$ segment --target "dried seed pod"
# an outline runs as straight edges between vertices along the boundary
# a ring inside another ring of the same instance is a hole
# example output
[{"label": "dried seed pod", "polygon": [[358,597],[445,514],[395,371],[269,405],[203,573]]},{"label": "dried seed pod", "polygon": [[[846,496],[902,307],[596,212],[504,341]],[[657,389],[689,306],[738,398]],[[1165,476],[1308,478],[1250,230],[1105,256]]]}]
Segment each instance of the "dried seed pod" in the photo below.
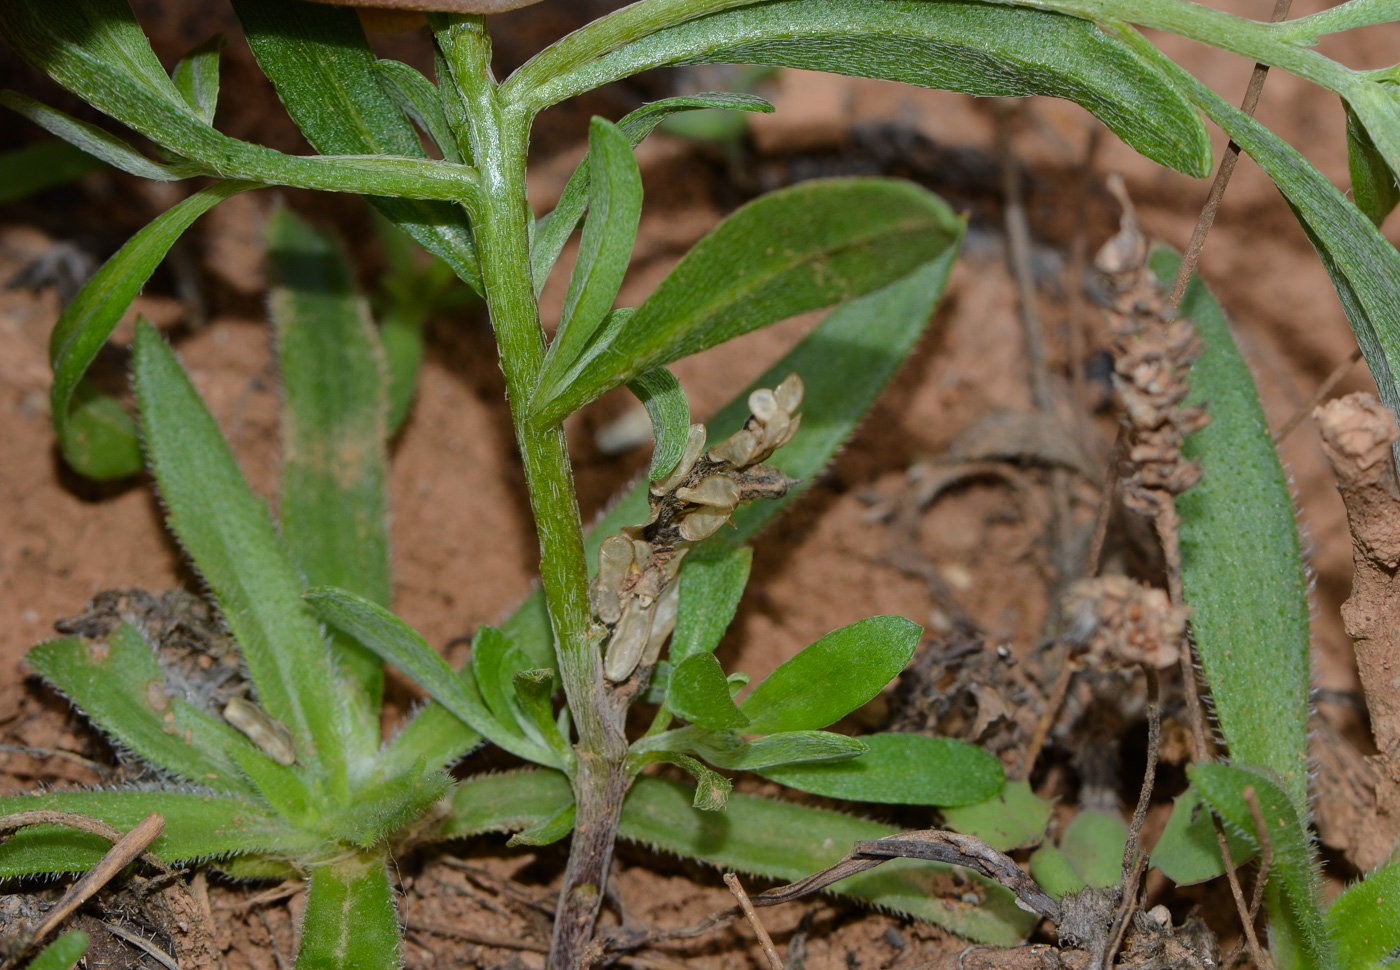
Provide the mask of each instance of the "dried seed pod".
[{"label": "dried seed pod", "polygon": [[746,427],[736,432],[723,442],[710,449],[708,456],[711,461],[731,464],[737,467],[744,467],[754,462],[761,444],[759,437]]},{"label": "dried seed pod", "polygon": [[624,681],[635,671],[650,640],[656,605],[656,600],[651,600],[644,605],[640,597],[632,597],[627,601],[607,648],[604,660],[604,676],[614,683]]},{"label": "dried seed pod", "polygon": [[774,391],[774,396],[779,406],[790,415],[795,414],[803,399],[805,388],[801,378],[795,373],[785,378]]},{"label": "dried seed pod", "polygon": [[729,521],[733,510],[710,510],[706,508],[690,514],[680,521],[678,528],[681,538],[690,542],[696,542],[708,537],[716,532]]},{"label": "dried seed pod", "polygon": [[786,413],[778,403],[773,390],[762,388],[750,393],[747,403],[752,414],[759,422],[766,423],[774,419],[779,413]]},{"label": "dried seed pod", "polygon": [[740,499],[740,490],[738,485],[726,475],[716,474],[705,478],[694,486],[676,489],[676,497],[685,502],[733,511]]},{"label": "dried seed pod", "polygon": [[623,587],[630,576],[635,560],[634,543],[620,535],[612,535],[605,538],[599,548],[599,567],[594,586],[594,611],[603,622],[610,624],[616,623],[621,615],[621,598]]},{"label": "dried seed pod", "polygon": [[674,631],[678,620],[679,582],[673,579],[657,599],[649,638],[640,665],[651,666],[657,662],[662,646]]},{"label": "dried seed pod", "polygon": [[687,440],[682,456],[676,467],[665,477],[652,485],[650,490],[653,495],[663,495],[679,486],[691,472],[695,464],[705,449],[707,434],[705,424],[692,424],[689,429]]},{"label": "dried seed pod", "polygon": [[278,764],[289,766],[296,762],[296,746],[291,732],[286,725],[271,717],[256,704],[240,696],[235,696],[228,701],[223,712],[224,719],[243,734]]}]

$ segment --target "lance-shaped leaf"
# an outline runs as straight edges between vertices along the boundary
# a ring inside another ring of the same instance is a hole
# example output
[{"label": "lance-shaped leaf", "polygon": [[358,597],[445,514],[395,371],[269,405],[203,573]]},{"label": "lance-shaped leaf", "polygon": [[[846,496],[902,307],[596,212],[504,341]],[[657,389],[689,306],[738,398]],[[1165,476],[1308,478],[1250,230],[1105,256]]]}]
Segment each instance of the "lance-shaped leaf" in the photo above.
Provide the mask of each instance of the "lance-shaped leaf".
[{"label": "lance-shaped leaf", "polygon": [[65,459],[82,474],[99,479],[121,478],[143,469],[135,425],[115,399],[102,394],[84,381],[84,374],[141,289],[173,245],[194,220],[221,201],[257,185],[245,182],[220,182],[201,190],[162,214],[134,236],[93,275],[59,317],[50,339],[50,360],[55,372],[50,397],[55,432]]},{"label": "lance-shaped leaf", "polygon": [[[1227,103],[1164,56],[1139,33],[1119,27],[1120,36],[1173,77],[1191,99],[1262,167],[1286,198],[1330,276],[1385,405],[1400,413],[1400,387],[1395,378],[1400,372],[1400,255],[1364,214],[1352,204],[1299,153],[1253,119]],[[1394,450],[1400,458],[1400,442]]]},{"label": "lance-shaped leaf", "polygon": [[147,455],[167,510],[167,521],[211,591],[224,620],[237,641],[264,710],[292,730],[302,759],[321,766],[333,779],[343,778],[345,732],[337,690],[338,678],[317,621],[300,598],[301,580],[281,548],[265,506],[250,490],[216,424],[168,346],[154,328],[144,322],[137,327],[132,370]]},{"label": "lance-shaped leaf", "polygon": [[693,723],[712,730],[741,729],[749,725],[749,718],[738,709],[731,697],[728,682],[719,662],[711,652],[696,653],[674,667],[669,678],[666,700],[668,707],[677,715]]},{"label": "lance-shaped leaf", "polygon": [[881,733],[858,737],[870,750],[852,759],[827,763],[778,766],[758,772],[769,779],[804,792],[855,801],[894,804],[949,806],[977,804],[999,793],[1005,780],[1000,761],[980,748],[952,739],[909,734]]},{"label": "lance-shaped leaf", "polygon": [[1041,844],[1054,806],[1035,794],[1027,781],[1012,781],[1005,784],[1001,792],[983,802],[965,806],[945,808],[942,812],[946,826],[955,831],[978,837],[1001,852]]},{"label": "lance-shaped leaf", "polygon": [[[291,559],[308,586],[331,585],[347,589],[385,606],[391,597],[386,503],[387,367],[365,300],[355,291],[351,270],[337,243],[283,208],[274,213],[268,229],[268,253],[277,284],[269,301],[282,384],[282,477],[279,513],[282,538]],[[333,637],[337,660],[358,692],[348,700],[355,707],[361,751],[371,755],[379,746],[378,712],[382,690],[382,663],[376,655],[346,637]]]},{"label": "lance-shaped leaf", "polygon": [[643,373],[626,385],[641,402],[651,421],[654,439],[654,449],[647,476],[649,481],[654,482],[664,478],[676,467],[683,455],[688,438],[690,423],[689,403],[679,382],[670,371],[662,366]]},{"label": "lance-shaped leaf", "polygon": [[60,139],[50,139],[0,154],[0,204],[4,204],[77,179],[103,166],[98,159]]},{"label": "lance-shaped leaf", "polygon": [[530,406],[537,424],[553,423],[612,388],[650,370],[790,316],[842,302],[882,288],[957,248],[963,229],[962,221],[936,196],[906,181],[878,178],[812,180],[761,197],[737,211],[699,242],[624,324],[612,332],[606,328],[561,372],[537,387]]},{"label": "lance-shaped leaf", "polygon": [[[1047,11],[989,5],[921,0],[787,0],[775,3],[752,4],[671,26],[584,63],[561,63],[550,48],[523,67],[505,85],[508,96],[521,99],[534,110],[646,69],[675,64],[720,63],[767,64],[886,79],[984,96],[1048,95],[1078,101],[1144,156],[1201,178],[1209,173],[1211,156],[1204,125],[1168,75],[1088,22]],[[561,51],[580,39],[572,35],[554,46]],[[606,18],[591,26],[597,32],[608,31]]]},{"label": "lance-shaped leaf", "polygon": [[[1201,462],[1203,481],[1178,498],[1183,583],[1197,652],[1213,698],[1214,710],[1234,764],[1262,766],[1278,774],[1299,809],[1306,805],[1306,752],[1310,633],[1306,574],[1301,557],[1288,480],[1280,462],[1248,367],[1233,341],[1223,311],[1198,280],[1192,280],[1179,311],[1194,322],[1206,348],[1189,373],[1192,402],[1209,404],[1211,424],[1188,439],[1183,453]],[[1164,281],[1173,275],[1179,259],[1164,250],[1153,257],[1153,268]]]},{"label": "lance-shaped leaf", "polygon": [[[1215,832],[1215,824],[1209,809],[1194,788],[1189,788],[1176,799],[1166,826],[1151,853],[1151,864],[1158,868],[1175,883],[1182,886],[1200,883],[1224,874],[1225,869]],[[1228,828],[1225,832],[1232,861],[1238,866],[1248,862],[1255,853],[1255,846]]]},{"label": "lance-shaped leaf", "polygon": [[406,674],[432,697],[473,729],[507,751],[540,764],[554,765],[554,755],[533,742],[505,729],[492,716],[483,702],[474,678],[458,677],[445,662],[414,630],[383,607],[343,589],[319,587],[306,591],[305,599],[327,623],[333,624]]},{"label": "lance-shaped leaf", "polygon": [[231,793],[254,794],[228,749],[233,746],[249,747],[249,743],[231,727],[168,693],[157,658],[136,627],[123,623],[103,640],[86,641],[76,636],[40,643],[26,655],[26,663],[63,694],[121,746],[148,763],[205,787]]},{"label": "lance-shaped leaf", "polygon": [[1352,196],[1357,205],[1378,228],[1400,200],[1400,188],[1393,173],[1379,152],[1370,136],[1349,106],[1346,111],[1348,159],[1352,185]]},{"label": "lance-shaped leaf", "polygon": [[[894,285],[835,310],[801,342],[735,398],[708,423],[715,441],[737,430],[749,415],[747,397],[754,389],[776,387],[789,373],[800,373],[805,383],[802,432],[768,462],[800,483],[783,498],[736,508],[731,542],[745,542],[800,495],[805,485],[831,460],[902,363],[926,327],[946,285],[955,253],[951,249],[944,257]],[[430,765],[457,757],[478,741],[477,735],[440,705],[429,705],[407,725],[393,746],[412,764],[417,752],[428,753]],[[536,590],[502,627],[537,667],[554,666],[553,639],[543,594]],[[585,542],[590,568],[596,568],[598,543],[624,525],[646,520],[648,485],[640,482],[595,523]],[[687,637],[685,643],[705,642]]]},{"label": "lance-shaped leaf", "polygon": [[201,174],[203,169],[185,163],[163,164],[151,160],[120,138],[92,124],[82,121],[14,91],[0,91],[0,103],[82,151],[120,170],[136,176],[157,181],[175,181]]},{"label": "lance-shaped leaf", "polygon": [[[1357,74],[1347,75],[1348,87],[1341,92],[1345,100],[1348,114],[1349,149],[1353,147],[1352,130],[1357,128],[1364,139],[1364,147],[1368,156],[1367,163],[1373,180],[1380,182],[1367,187],[1371,193],[1383,192],[1393,196],[1397,189],[1396,179],[1400,177],[1400,99],[1396,99],[1400,90],[1395,81],[1397,72],[1393,68],[1384,81],[1372,80]],[[1377,201],[1374,197],[1368,200],[1358,199],[1358,203],[1374,222],[1373,209],[1365,203]],[[1353,180],[1356,175],[1356,157],[1350,151]]]},{"label": "lance-shaped leaf", "polygon": [[801,730],[777,732],[743,743],[734,731],[711,731],[694,726],[658,735],[657,742],[675,750],[689,750],[718,767],[734,771],[744,770],[755,771],[781,765],[832,762],[853,758],[864,754],[869,749],[862,739],[820,730]]},{"label": "lance-shaped leaf", "polygon": [[[353,8],[301,3],[290,6],[280,0],[235,0],[233,6],[260,67],[273,83],[286,109],[310,143],[324,154],[380,154],[420,156],[424,153],[411,124],[378,82],[374,69],[375,59]],[[443,259],[462,280],[481,292],[480,272],[469,220],[459,207],[446,203],[377,196],[368,201],[427,250]]]},{"label": "lance-shaped leaf", "polygon": [[225,35],[217,34],[196,47],[178,62],[170,75],[175,87],[187,104],[207,123],[212,124],[216,111],[220,87],[219,65],[221,52],[228,42]]},{"label": "lance-shaped leaf", "polygon": [[426,134],[432,139],[446,160],[461,163],[464,159],[446,119],[436,86],[414,68],[400,61],[382,59],[374,62],[373,67],[389,95],[406,115]]},{"label": "lance-shaped leaf", "polygon": [[677,624],[670,643],[669,656],[672,664],[678,667],[688,658],[704,653],[713,653],[732,621],[749,578],[753,555],[751,547],[736,544],[718,533],[688,552],[680,577],[680,589]]},{"label": "lance-shaped leaf", "polygon": [[471,644],[471,667],[475,681],[486,705],[497,721],[508,731],[524,736],[524,732],[517,720],[520,705],[515,693],[513,676],[528,666],[526,659],[505,634],[490,625],[477,628]]},{"label": "lance-shaped leaf", "polygon": [[1400,863],[1389,862],[1350,886],[1333,902],[1325,915],[1336,943],[1341,966],[1347,970],[1378,970],[1389,963],[1388,959],[1400,945]]},{"label": "lance-shaped leaf", "polygon": [[539,384],[549,387],[574,365],[614,302],[629,263],[639,223],[643,196],[641,177],[630,143],[618,127],[596,116],[590,123],[587,161],[589,177],[588,208],[577,259],[565,297],[558,330],[546,356]]},{"label": "lance-shaped leaf", "polygon": [[1192,764],[1187,771],[1193,786],[1227,826],[1257,848],[1261,839],[1245,791],[1253,789],[1273,855],[1266,895],[1275,948],[1281,933],[1288,947],[1296,947],[1305,965],[1320,968],[1336,967],[1336,945],[1322,912],[1315,870],[1316,858],[1311,839],[1301,822],[1288,793],[1261,774],[1241,767],[1218,764]]},{"label": "lance-shaped leaf", "polygon": [[906,666],[919,642],[923,628],[900,616],[878,616],[859,621],[831,632],[784,663],[750,693],[739,707],[750,720],[749,731],[755,733],[804,730],[826,727],[868,702]]},{"label": "lance-shaped leaf", "polygon": [[[199,792],[96,791],[45,793],[0,798],[0,816],[29,811],[56,811],[91,816],[126,832],[154,811],[166,818],[163,834],[151,845],[151,851],[163,861],[170,863],[221,858],[244,853],[295,856],[313,849],[318,839],[312,835],[297,831],[263,805],[243,798],[230,798]],[[0,878],[49,873],[82,872],[93,867],[112,845],[100,837],[59,826],[37,826],[21,830],[0,847]]]},{"label": "lance-shaped leaf", "polygon": [[401,965],[399,922],[387,869],[388,860],[383,853],[373,851],[311,866],[300,946],[295,965],[298,970],[321,970],[325,968],[354,967],[364,970],[397,970]]},{"label": "lance-shaped leaf", "polygon": [[[552,212],[538,221],[532,248],[532,271],[537,295],[541,292],[551,269],[588,205],[591,161],[586,155],[571,177]],[[665,99],[647,104],[627,115],[615,126],[633,148],[667,118],[677,113],[696,110],[721,109],[762,112],[773,112],[773,106],[765,100],[751,95],[722,92],[706,92],[695,95]]]},{"label": "lance-shaped leaf", "polygon": [[331,833],[342,842],[368,848],[392,837],[423,817],[452,789],[452,778],[443,772],[425,770],[421,761],[413,770],[361,788],[357,792],[353,803],[330,816],[319,820],[321,831]]},{"label": "lance-shaped leaf", "polygon": [[1119,813],[1093,810],[1085,810],[1078,813],[1065,828],[1058,846],[1043,846],[1032,855],[1030,862],[1032,875],[1052,895],[1058,898],[1086,887],[1101,888],[1119,884],[1122,878],[1122,861],[1129,830],[1127,824]]},{"label": "lance-shaped leaf", "polygon": [[80,930],[73,930],[64,933],[47,946],[28,963],[29,970],[71,970],[83,956],[86,951],[89,940],[87,933]]}]

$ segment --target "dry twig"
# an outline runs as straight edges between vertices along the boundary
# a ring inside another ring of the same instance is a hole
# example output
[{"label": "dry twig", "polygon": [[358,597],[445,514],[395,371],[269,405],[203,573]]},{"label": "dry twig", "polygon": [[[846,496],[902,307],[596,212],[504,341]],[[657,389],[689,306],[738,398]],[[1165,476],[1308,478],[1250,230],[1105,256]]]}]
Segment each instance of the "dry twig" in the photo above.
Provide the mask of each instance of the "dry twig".
[{"label": "dry twig", "polygon": [[730,891],[735,897],[747,920],[753,929],[760,945],[769,963],[770,970],[783,970],[783,962],[777,953],[771,938],[758,916],[750,899],[737,876],[732,873],[725,873],[723,878]]}]

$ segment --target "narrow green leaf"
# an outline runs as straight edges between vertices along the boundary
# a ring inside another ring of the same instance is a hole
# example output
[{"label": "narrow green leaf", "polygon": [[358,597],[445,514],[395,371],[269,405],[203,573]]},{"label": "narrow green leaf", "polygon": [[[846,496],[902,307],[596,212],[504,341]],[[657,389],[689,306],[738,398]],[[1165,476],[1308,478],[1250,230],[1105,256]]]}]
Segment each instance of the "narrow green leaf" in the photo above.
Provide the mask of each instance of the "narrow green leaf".
[{"label": "narrow green leaf", "polygon": [[629,141],[617,126],[597,116],[590,123],[587,161],[589,176],[588,209],[577,259],[565,297],[558,330],[546,356],[540,379],[541,386],[550,386],[574,365],[615,301],[629,263],[639,224],[643,193],[640,173]]},{"label": "narrow green leaf", "polygon": [[659,31],[598,58],[552,73],[552,51],[543,52],[508,80],[505,91],[537,110],[598,86],[652,68],[674,64],[723,63],[767,64],[886,79],[983,96],[1046,95],[1074,100],[1088,109],[1131,146],[1153,160],[1199,178],[1209,174],[1211,156],[1205,127],[1168,74],[1086,21],[1046,11],[981,4],[919,0],[784,0],[711,14]]},{"label": "narrow green leaf", "polygon": [[323,792],[313,790],[302,772],[273,760],[261,750],[230,749],[230,754],[239,765],[240,769],[258,790],[260,797],[280,815],[298,829],[313,830],[332,809],[330,800],[325,798]]},{"label": "narrow green leaf", "polygon": [[[856,841],[882,838],[897,833],[896,828],[819,809],[733,793],[723,812],[699,811],[692,807],[690,786],[645,777],[637,779],[624,805],[618,833],[624,838],[734,871],[782,880],[798,880],[840,860]],[[960,872],[972,885],[952,890],[951,867],[924,861],[898,860],[834,884],[830,892],[934,923],[971,940],[998,946],[1016,946],[1033,925],[1036,918],[1017,908],[1011,893],[981,877],[964,871]],[[970,887],[982,902],[968,904],[961,897]]]},{"label": "narrow green leaf", "polygon": [[738,545],[721,535],[714,535],[688,552],[680,576],[680,590],[677,625],[670,642],[669,654],[672,664],[677,665],[698,654],[713,652],[731,623],[749,578],[753,555],[751,547]]},{"label": "narrow green leaf", "polygon": [[493,718],[483,702],[474,678],[458,677],[445,662],[413,629],[381,606],[345,590],[329,587],[317,587],[307,591],[304,598],[323,620],[337,627],[407,675],[434,699],[475,730],[500,747],[530,761],[553,766],[553,755],[533,742],[505,729]]},{"label": "narrow green leaf", "polygon": [[513,676],[527,666],[525,658],[504,633],[490,625],[478,628],[472,639],[471,668],[482,697],[491,713],[506,730],[523,737],[524,733],[517,721],[518,704],[516,700]]},{"label": "narrow green leaf", "polygon": [[233,728],[169,694],[157,658],[136,627],[123,623],[103,641],[86,641],[78,636],[59,639],[37,645],[26,656],[27,664],[81,709],[99,727],[123,747],[150,764],[207,788],[237,794],[253,794],[237,764],[227,752],[231,746],[251,747]]},{"label": "narrow green leaf", "polygon": [[1346,109],[1348,159],[1352,185],[1352,193],[1355,203],[1378,228],[1400,200],[1400,188],[1393,173],[1377,149],[1369,134],[1348,105]]},{"label": "narrow green leaf", "polygon": [[[313,229],[287,209],[279,208],[268,222],[268,255],[277,283],[271,295],[270,311],[282,384],[282,463],[280,525],[287,553],[308,586],[337,585],[387,607],[391,595],[386,502],[387,374],[385,358],[364,299],[355,292],[351,270],[336,240]],[[379,748],[379,712],[384,666],[377,656],[347,637],[337,636],[331,639],[339,666],[357,690],[345,699],[354,707],[360,752],[370,756]]]},{"label": "narrow green leaf", "polygon": [[693,727],[672,732],[672,747],[685,747],[718,767],[728,770],[759,771],[781,765],[836,762],[862,755],[869,749],[862,739],[825,731],[810,730],[782,731],[742,743],[734,732],[711,732]]},{"label": "narrow green leaf", "polygon": [[436,86],[411,66],[396,60],[381,59],[374,62],[373,67],[389,95],[399,107],[436,145],[446,160],[461,164],[464,160],[453,133],[447,122]]},{"label": "narrow green leaf", "polygon": [[[1345,100],[1348,116],[1349,149],[1353,127],[1359,130],[1365,139],[1368,156],[1367,167],[1370,171],[1372,182],[1368,189],[1394,196],[1397,190],[1396,180],[1400,175],[1400,97],[1392,68],[1391,76],[1380,81],[1372,80],[1358,74],[1349,74],[1349,86],[1340,92]],[[1358,197],[1357,202],[1374,222],[1373,210]],[[1356,174],[1356,160],[1353,156],[1350,161],[1354,181]]]},{"label": "narrow green leaf", "polygon": [[573,806],[573,794],[568,778],[560,771],[529,769],[502,774],[474,776],[460,784],[451,799],[451,811],[435,834],[444,839],[464,837],[493,832],[517,831],[539,826]]},{"label": "narrow green leaf", "polygon": [[[1225,871],[1210,811],[1194,788],[1188,788],[1176,800],[1166,826],[1151,854],[1151,863],[1178,885],[1194,885],[1223,875]],[[1255,846],[1227,828],[1225,832],[1232,860],[1237,865],[1242,865],[1255,855]]]},{"label": "narrow green leaf", "polygon": [[1333,903],[1325,916],[1336,941],[1340,965],[1345,970],[1376,970],[1393,962],[1387,959],[1400,947],[1400,863],[1389,862],[1348,887]]},{"label": "narrow green leaf", "polygon": [[1039,844],[1043,840],[1053,807],[1050,802],[1036,796],[1026,781],[1006,782],[1001,792],[984,802],[968,806],[944,808],[942,812],[946,826],[952,830],[980,838],[999,851],[1006,852]]},{"label": "narrow green leaf", "polygon": [[976,804],[998,794],[1005,780],[1000,761],[980,748],[955,740],[911,734],[881,733],[858,737],[870,750],[852,759],[829,763],[777,766],[759,771],[765,778],[804,792],[855,801],[895,804],[951,806]]},{"label": "narrow green leaf", "polygon": [[0,154],[0,205],[21,199],[55,186],[66,184],[102,167],[102,163],[87,153],[60,139],[50,139]]},{"label": "narrow green leaf", "polygon": [[[100,819],[126,832],[154,811],[166,819],[164,831],[150,848],[157,857],[169,863],[221,858],[240,853],[283,853],[294,856],[312,849],[316,837],[296,830],[260,803],[197,792],[92,791],[30,794],[0,798],[0,815],[39,810],[75,813]],[[22,830],[0,846],[0,878],[46,873],[83,872],[95,865],[112,845],[107,840],[60,826],[37,826]]]},{"label": "narrow green leaf", "polygon": [[567,740],[568,726],[568,708],[564,705],[556,718],[553,711],[552,700],[556,677],[552,669],[540,668],[520,671],[513,674],[511,681],[514,693],[520,702],[520,709],[516,715],[517,722],[533,740],[554,752],[557,759],[556,764],[562,766],[571,777],[576,769],[576,756],[571,743]]},{"label": "narrow green leaf", "polygon": [[[279,0],[235,0],[233,6],[260,67],[273,83],[287,110],[309,142],[323,154],[380,154],[418,156],[424,155],[411,123],[380,85],[374,71],[375,60],[354,9],[320,4],[298,3],[291,6]],[[480,271],[470,224],[460,207],[441,202],[373,197],[368,201],[427,250],[443,259],[463,281],[481,293]]]},{"label": "narrow green leaf", "polygon": [[833,631],[785,662],[750,693],[739,708],[749,717],[752,734],[823,728],[868,702],[906,666],[918,644],[923,628],[900,616],[881,616],[865,619]]},{"label": "narrow green leaf", "polygon": [[649,481],[654,482],[666,477],[676,467],[684,452],[690,425],[690,412],[687,398],[679,382],[666,367],[659,367],[643,373],[626,385],[645,407],[652,424],[654,440],[654,449],[647,476]]},{"label": "narrow green leaf", "polygon": [[671,674],[667,694],[667,704],[675,714],[703,727],[715,730],[740,729],[749,725],[749,720],[732,700],[725,675],[718,661],[711,652],[697,653],[675,666]]},{"label": "narrow green leaf", "polygon": [[571,800],[554,814],[533,825],[522,829],[510,838],[506,844],[511,847],[524,846],[540,846],[549,845],[559,841],[572,833],[576,818],[576,804]]},{"label": "narrow green leaf", "polygon": [[1316,856],[1311,838],[1303,826],[1287,792],[1260,773],[1231,765],[1202,763],[1188,766],[1188,776],[1196,789],[1227,826],[1258,847],[1259,837],[1244,791],[1252,786],[1258,801],[1272,851],[1272,862],[1266,891],[1272,929],[1283,925],[1309,967],[1328,968],[1336,966],[1336,945],[1321,910],[1316,874]]},{"label": "narrow green leaf", "polygon": [[339,841],[368,848],[391,838],[425,815],[451,791],[453,783],[448,775],[438,770],[426,771],[421,761],[412,771],[364,786],[357,790],[353,804],[321,821],[320,829]]},{"label": "narrow green leaf", "polygon": [[228,42],[225,35],[217,34],[196,47],[178,62],[171,75],[175,87],[187,104],[207,123],[212,124],[216,111],[220,87],[219,65],[221,52]]},{"label": "narrow green leaf", "polygon": [[387,869],[388,860],[380,851],[311,866],[305,913],[302,921],[301,942],[295,965],[298,970],[341,970],[352,966],[361,970],[397,970],[401,965],[401,944],[398,919]]},{"label": "narrow green leaf", "polygon": [[83,381],[84,374],[132,302],[171,247],[195,219],[221,201],[257,185],[244,182],[220,182],[203,189],[163,213],[133,237],[97,271],[60,315],[50,339],[50,360],[55,373],[50,396],[55,431],[65,459],[80,473],[99,479],[121,478],[138,472],[143,468],[134,425],[116,416],[125,413],[114,399],[101,395]]},{"label": "narrow green leaf", "polygon": [[1049,894],[1058,900],[1067,895],[1079,892],[1087,888],[1087,884],[1075,869],[1064,852],[1057,847],[1047,844],[1040,847],[1032,854],[1029,860],[1030,873],[1039,885]]},{"label": "narrow green leaf", "polygon": [[[558,256],[588,205],[590,161],[586,155],[572,175],[552,213],[539,220],[532,248],[532,269],[536,295],[540,293]],[[744,94],[706,92],[690,96],[665,99],[644,105],[625,116],[616,126],[633,148],[668,117],[680,112],[718,108],[771,113],[774,106],[761,98]]]},{"label": "narrow green leaf", "polygon": [[264,504],[252,494],[215,422],[170,349],[151,325],[142,323],[137,329],[133,360],[133,375],[147,454],[167,510],[167,522],[192,559],[240,647],[263,708],[292,731],[303,759],[338,779],[345,770],[344,734],[337,676],[316,619],[300,599],[301,580],[283,552]]},{"label": "narrow green leaf", "polygon": [[860,178],[808,181],[765,195],[738,210],[698,243],[615,334],[603,330],[565,369],[537,386],[531,405],[536,424],[551,424],[611,389],[645,372],[782,319],[870,293],[957,249],[963,230],[963,221],[936,196],[910,183],[894,179]]},{"label": "narrow green leaf", "polygon": [[[1279,775],[1300,811],[1306,806],[1306,750],[1310,636],[1306,573],[1302,561],[1287,475],[1282,467],[1248,367],[1235,345],[1222,310],[1198,279],[1192,281],[1181,303],[1180,314],[1193,320],[1206,348],[1190,372],[1191,402],[1208,404],[1212,423],[1188,439],[1183,453],[1202,462],[1203,481],[1178,498],[1183,583],[1197,652],[1213,699],[1214,710],[1234,764],[1263,766]],[[1163,250],[1153,256],[1153,270],[1165,281],[1173,276],[1179,258]]]},{"label": "narrow green leaf", "polygon": [[28,963],[28,970],[72,970],[85,953],[88,945],[88,934],[80,930],[72,930],[61,935],[46,947]]},{"label": "narrow green leaf", "polygon": [[[1123,39],[1173,77],[1194,102],[1262,167],[1286,198],[1326,267],[1385,405],[1400,413],[1400,386],[1395,379],[1400,372],[1400,255],[1362,212],[1350,202],[1299,153],[1253,119],[1234,108],[1164,56],[1141,35],[1127,28],[1115,28]],[[1400,458],[1400,442],[1394,449]]]},{"label": "narrow green leaf", "polygon": [[697,783],[692,800],[692,807],[702,811],[719,811],[723,809],[732,791],[732,783],[694,758],[681,753],[666,751],[648,751],[634,761],[634,771],[653,763],[669,763],[680,767],[693,777]]},{"label": "narrow green leaf", "polygon": [[157,181],[175,181],[201,174],[201,169],[184,164],[163,164],[150,160],[120,138],[88,122],[84,122],[15,91],[0,91],[0,103],[57,137],[99,160],[129,174]]}]

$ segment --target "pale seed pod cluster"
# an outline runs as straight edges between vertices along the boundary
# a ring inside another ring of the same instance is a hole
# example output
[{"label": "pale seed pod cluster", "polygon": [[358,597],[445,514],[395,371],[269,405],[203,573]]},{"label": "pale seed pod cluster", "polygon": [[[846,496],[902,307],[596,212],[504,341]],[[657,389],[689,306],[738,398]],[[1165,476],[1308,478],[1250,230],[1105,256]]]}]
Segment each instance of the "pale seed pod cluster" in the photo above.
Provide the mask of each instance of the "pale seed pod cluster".
[{"label": "pale seed pod cluster", "polygon": [[1086,665],[1099,669],[1119,669],[1144,664],[1163,670],[1178,664],[1186,646],[1188,608],[1173,606],[1166,591],[1143,585],[1123,575],[1110,575],[1075,582],[1069,589],[1064,602],[1064,611],[1068,625],[1065,638]]},{"label": "pale seed pod cluster", "polygon": [[607,537],[600,547],[598,573],[592,591],[594,615],[611,630],[604,661],[604,675],[614,683],[624,681],[638,669],[653,666],[664,643],[675,627],[679,588],[677,578],[684,553],[693,544],[713,534],[729,521],[736,507],[758,499],[782,497],[796,482],[762,462],[791,440],[799,428],[803,383],[794,373],[773,389],[760,389],[749,395],[750,416],[741,430],[707,450],[707,432],[702,423],[690,426],[686,447],[675,469],[650,487],[650,512],[647,521]]},{"label": "pale seed pod cluster", "polygon": [[1128,428],[1126,459],[1131,471],[1123,476],[1124,501],[1131,509],[1153,517],[1175,496],[1195,485],[1202,477],[1198,465],[1185,459],[1180,451],[1185,438],[1210,422],[1204,408],[1182,404],[1189,392],[1186,374],[1203,349],[1197,331],[1188,319],[1168,320],[1160,284],[1148,265],[1148,246],[1120,180],[1114,179],[1109,185],[1124,207],[1119,231],[1099,252],[1094,263],[1112,297],[1108,315],[1114,338],[1115,373],[1113,378]]}]

